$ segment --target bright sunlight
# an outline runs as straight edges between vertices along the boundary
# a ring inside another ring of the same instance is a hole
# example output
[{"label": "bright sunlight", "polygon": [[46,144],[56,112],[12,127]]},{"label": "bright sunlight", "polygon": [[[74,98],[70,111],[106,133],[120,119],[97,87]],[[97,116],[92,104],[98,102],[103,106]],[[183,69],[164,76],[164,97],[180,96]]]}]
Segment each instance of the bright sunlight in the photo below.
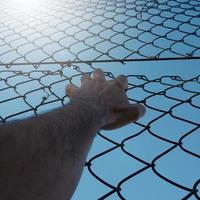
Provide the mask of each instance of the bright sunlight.
[{"label": "bright sunlight", "polygon": [[43,1],[41,0],[7,0],[6,2],[7,6],[8,4],[10,8],[11,6],[14,10],[21,11],[28,11],[30,12],[32,10],[39,9],[39,8],[44,0]]}]

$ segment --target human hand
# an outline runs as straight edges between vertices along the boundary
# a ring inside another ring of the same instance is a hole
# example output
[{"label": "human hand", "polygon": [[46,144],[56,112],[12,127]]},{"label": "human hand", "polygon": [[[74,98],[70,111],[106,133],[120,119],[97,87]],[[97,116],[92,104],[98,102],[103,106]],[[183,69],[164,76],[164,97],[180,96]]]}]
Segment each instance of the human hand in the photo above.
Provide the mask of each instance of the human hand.
[{"label": "human hand", "polygon": [[103,116],[102,124],[101,125],[101,129],[108,130],[112,130],[121,127],[137,120],[145,114],[145,107],[141,104],[130,104],[127,96],[125,91],[128,87],[128,82],[126,76],[122,75],[119,76],[113,80],[106,81],[104,73],[101,69],[96,69],[93,74],[93,80],[88,74],[84,74],[81,78],[81,87],[79,88],[71,84],[66,87],[66,93],[70,98],[70,102],[73,102],[89,106],[97,112],[100,112]]}]

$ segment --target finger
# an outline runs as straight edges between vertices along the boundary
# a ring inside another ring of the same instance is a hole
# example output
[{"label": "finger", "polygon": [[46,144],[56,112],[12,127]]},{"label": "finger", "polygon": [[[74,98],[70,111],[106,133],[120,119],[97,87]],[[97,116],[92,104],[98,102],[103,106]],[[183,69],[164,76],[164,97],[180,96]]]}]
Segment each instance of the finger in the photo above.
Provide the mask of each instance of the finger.
[{"label": "finger", "polygon": [[145,114],[145,107],[141,104],[132,104],[134,105],[122,106],[114,109],[114,113],[116,114],[116,119],[111,123],[105,125],[102,129],[107,130],[111,130],[119,128],[128,124],[136,121]]},{"label": "finger", "polygon": [[88,75],[90,74],[83,74],[81,78],[81,85],[82,85],[91,80],[92,80],[90,76]]},{"label": "finger", "polygon": [[128,89],[128,81],[126,76],[125,75],[122,75],[118,76],[118,77],[114,79],[114,82],[120,86],[118,87],[120,87],[124,90]]},{"label": "finger", "polygon": [[69,97],[79,88],[75,86],[76,85],[70,84],[66,86],[66,95],[68,95]]},{"label": "finger", "polygon": [[103,70],[99,69],[96,69],[93,74],[93,78],[96,79],[105,80],[105,76]]},{"label": "finger", "polygon": [[127,111],[129,110],[130,117],[132,121],[136,121],[140,118],[143,117],[146,111],[146,109],[144,105],[140,104],[130,104],[130,106],[128,106]]}]

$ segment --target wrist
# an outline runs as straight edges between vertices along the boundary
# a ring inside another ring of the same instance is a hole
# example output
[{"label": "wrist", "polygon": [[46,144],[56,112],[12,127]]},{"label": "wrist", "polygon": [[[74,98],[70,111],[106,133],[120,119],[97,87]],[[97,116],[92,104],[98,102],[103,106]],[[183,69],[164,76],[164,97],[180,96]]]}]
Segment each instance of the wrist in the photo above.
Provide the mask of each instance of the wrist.
[{"label": "wrist", "polygon": [[82,119],[87,118],[88,122],[89,123],[98,131],[102,127],[104,126],[106,119],[106,113],[105,109],[102,109],[101,106],[97,105],[93,104],[95,103],[82,101],[79,99],[78,101],[73,99],[73,100],[70,101],[68,105],[74,110],[79,112],[79,115],[82,115]]}]

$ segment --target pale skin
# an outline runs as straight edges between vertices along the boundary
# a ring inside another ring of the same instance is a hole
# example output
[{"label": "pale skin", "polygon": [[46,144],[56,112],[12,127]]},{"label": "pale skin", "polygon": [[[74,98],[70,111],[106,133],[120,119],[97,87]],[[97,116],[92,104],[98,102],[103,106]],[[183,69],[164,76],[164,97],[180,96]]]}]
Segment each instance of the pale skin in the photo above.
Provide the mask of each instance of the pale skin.
[{"label": "pale skin", "polygon": [[137,120],[146,113],[143,105],[139,104],[130,104],[125,91],[128,87],[128,83],[126,77],[122,75],[111,81],[106,81],[103,71],[98,69],[93,72],[93,78],[86,74],[82,76],[80,89],[70,84],[66,88],[66,93],[70,98],[70,103],[61,108],[49,112],[42,115],[0,126],[0,200],[70,200],[74,192],[79,181],[88,152],[97,132],[101,129],[112,130],[121,127]]}]

